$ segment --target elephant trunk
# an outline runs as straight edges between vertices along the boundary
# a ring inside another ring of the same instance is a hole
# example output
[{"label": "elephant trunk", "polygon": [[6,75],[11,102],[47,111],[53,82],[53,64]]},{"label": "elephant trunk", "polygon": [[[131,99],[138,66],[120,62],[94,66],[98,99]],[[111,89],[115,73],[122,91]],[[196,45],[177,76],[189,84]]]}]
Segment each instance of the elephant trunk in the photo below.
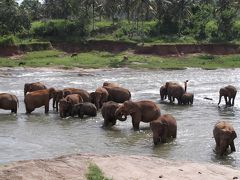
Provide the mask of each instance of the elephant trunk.
[{"label": "elephant trunk", "polygon": [[219,99],[218,106],[220,104],[222,96],[220,95],[219,94]]},{"label": "elephant trunk", "polygon": [[187,91],[187,84],[188,80],[187,79],[184,83],[184,88],[186,94]]},{"label": "elephant trunk", "polygon": [[122,107],[121,105],[118,109],[117,108],[115,112],[115,116],[118,120],[122,121],[126,121],[127,117],[126,113],[124,113],[123,109],[122,111]]},{"label": "elephant trunk", "polygon": [[158,145],[161,141],[160,137],[154,137],[153,135],[153,139],[154,145]]},{"label": "elephant trunk", "polygon": [[27,93],[29,88],[29,84],[25,84],[24,87],[24,97],[25,97]]}]

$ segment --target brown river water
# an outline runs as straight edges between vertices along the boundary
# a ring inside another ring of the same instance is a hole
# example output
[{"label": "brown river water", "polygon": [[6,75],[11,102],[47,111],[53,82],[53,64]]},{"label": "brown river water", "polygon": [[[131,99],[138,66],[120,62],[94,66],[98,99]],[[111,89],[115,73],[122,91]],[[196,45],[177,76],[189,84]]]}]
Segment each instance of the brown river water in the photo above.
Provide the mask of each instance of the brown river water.
[{"label": "brown river water", "polygon": [[[17,115],[9,114],[10,111],[0,110],[0,164],[6,163],[19,160],[54,157],[67,154],[82,153],[111,154],[150,155],[171,160],[180,160],[198,162],[209,162],[228,165],[236,167],[240,167],[240,142],[239,138],[235,139],[236,152],[222,158],[217,157],[213,150],[215,146],[212,131],[216,122],[220,120],[225,120],[233,125],[238,136],[240,136],[240,95],[237,94],[234,107],[225,108],[223,99],[220,107],[217,106],[218,100],[218,92],[221,87],[231,84],[240,87],[240,69],[229,69],[207,70],[197,69],[175,70],[142,70],[120,69],[98,70],[92,71],[78,75],[80,71],[66,71],[46,69],[25,69],[21,68],[13,69],[6,68],[0,70],[0,92],[7,92],[16,94],[19,99],[20,105]],[[40,81],[44,83],[49,87],[55,87],[61,89],[67,87],[83,88],[90,92],[101,86],[104,81],[116,82],[130,90],[132,94],[132,100],[140,100],[147,99],[156,102],[160,107],[162,114],[169,113],[176,118],[178,127],[177,138],[174,140],[162,145],[154,146],[152,140],[152,133],[149,128],[149,124],[143,123],[140,124],[140,131],[133,131],[130,116],[126,122],[119,122],[112,128],[108,130],[101,128],[103,120],[100,112],[97,117],[80,119],[76,118],[69,118],[61,119],[57,113],[52,110],[52,100],[50,103],[50,111],[48,115],[44,115],[44,108],[37,109],[30,115],[25,115],[25,108],[23,100],[23,88],[25,83]],[[159,87],[167,81],[176,81],[183,84],[186,79],[189,79],[188,88],[188,92],[193,92],[195,95],[195,100],[193,106],[186,106],[172,105],[160,102],[159,91]],[[206,100],[204,97],[212,98],[214,100]]]}]

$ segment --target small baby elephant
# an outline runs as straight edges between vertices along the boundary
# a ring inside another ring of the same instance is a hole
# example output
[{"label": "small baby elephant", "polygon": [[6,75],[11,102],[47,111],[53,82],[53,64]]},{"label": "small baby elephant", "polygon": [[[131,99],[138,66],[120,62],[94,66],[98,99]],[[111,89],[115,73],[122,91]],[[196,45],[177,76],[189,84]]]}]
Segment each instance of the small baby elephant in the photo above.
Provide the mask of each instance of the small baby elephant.
[{"label": "small baby elephant", "polygon": [[171,138],[176,138],[177,134],[177,125],[176,120],[173,116],[169,114],[166,114],[159,117],[159,118],[151,122],[150,123],[150,127],[153,133],[153,139],[154,145],[156,145],[160,143],[165,143],[167,139],[168,138],[173,137]]},{"label": "small baby elephant", "polygon": [[95,105],[89,102],[82,102],[84,103],[80,103],[73,105],[71,115],[73,118],[76,115],[78,115],[79,118],[83,118],[84,115],[86,115],[94,117],[97,115],[97,109]]}]

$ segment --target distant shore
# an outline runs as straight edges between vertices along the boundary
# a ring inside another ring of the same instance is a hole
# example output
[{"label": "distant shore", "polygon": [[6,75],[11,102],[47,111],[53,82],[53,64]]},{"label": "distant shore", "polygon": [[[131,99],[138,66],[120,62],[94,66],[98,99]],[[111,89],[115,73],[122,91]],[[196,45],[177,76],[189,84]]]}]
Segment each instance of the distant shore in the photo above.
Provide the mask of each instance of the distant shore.
[{"label": "distant shore", "polygon": [[169,180],[184,179],[209,179],[213,180],[230,179],[240,179],[240,169],[220,165],[204,163],[197,163],[177,161],[171,161],[149,156],[136,156],[114,155],[106,155],[84,154],[78,154],[74,155],[68,155],[50,159],[45,159],[22,161],[14,162],[6,165],[0,166],[0,179],[10,180],[11,179],[82,179],[86,179],[85,175],[86,175],[88,168],[90,164],[96,164],[102,171],[105,177],[116,180],[128,179],[131,180],[136,179],[140,180],[151,179],[165,179]]}]

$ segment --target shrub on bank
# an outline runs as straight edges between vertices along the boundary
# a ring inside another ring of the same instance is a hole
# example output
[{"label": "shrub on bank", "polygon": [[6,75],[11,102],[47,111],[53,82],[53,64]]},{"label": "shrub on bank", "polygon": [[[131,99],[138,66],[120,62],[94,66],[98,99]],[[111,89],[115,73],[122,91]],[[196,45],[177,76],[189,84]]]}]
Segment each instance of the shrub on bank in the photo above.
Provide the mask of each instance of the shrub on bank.
[{"label": "shrub on bank", "polygon": [[21,51],[29,52],[30,51],[37,51],[44,50],[48,50],[52,49],[52,46],[50,42],[34,42],[30,43],[20,44],[18,45]]},{"label": "shrub on bank", "polygon": [[42,37],[49,37],[49,36],[53,37],[64,38],[70,35],[73,36],[78,36],[83,37],[87,36],[88,32],[88,29],[85,23],[80,21],[74,20],[68,20],[61,19],[57,20],[50,20],[48,21],[35,23],[31,30],[33,36]]},{"label": "shrub on bank", "polygon": [[1,47],[12,46],[16,44],[16,41],[14,36],[2,36],[4,37],[0,37],[0,45]]}]

